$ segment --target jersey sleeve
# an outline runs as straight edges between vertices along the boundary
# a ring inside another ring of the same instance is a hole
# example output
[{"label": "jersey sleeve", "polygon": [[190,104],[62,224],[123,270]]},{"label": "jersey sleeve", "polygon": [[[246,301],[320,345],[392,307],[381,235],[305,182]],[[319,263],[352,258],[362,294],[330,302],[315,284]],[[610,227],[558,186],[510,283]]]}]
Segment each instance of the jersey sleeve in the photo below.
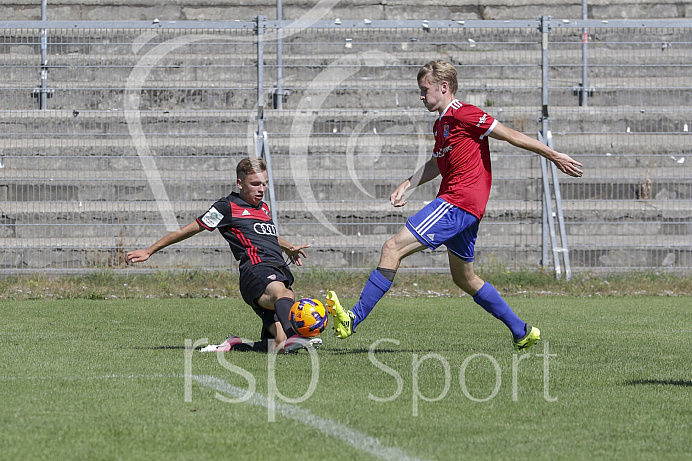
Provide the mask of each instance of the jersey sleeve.
[{"label": "jersey sleeve", "polygon": [[225,227],[231,225],[232,218],[231,205],[227,200],[222,199],[216,202],[201,216],[197,218],[197,221],[201,226],[210,231],[220,227]]},{"label": "jersey sleeve", "polygon": [[472,105],[465,105],[462,110],[455,113],[456,118],[466,125],[468,132],[478,136],[478,139],[482,139],[490,134],[498,123],[496,119],[479,108]]}]

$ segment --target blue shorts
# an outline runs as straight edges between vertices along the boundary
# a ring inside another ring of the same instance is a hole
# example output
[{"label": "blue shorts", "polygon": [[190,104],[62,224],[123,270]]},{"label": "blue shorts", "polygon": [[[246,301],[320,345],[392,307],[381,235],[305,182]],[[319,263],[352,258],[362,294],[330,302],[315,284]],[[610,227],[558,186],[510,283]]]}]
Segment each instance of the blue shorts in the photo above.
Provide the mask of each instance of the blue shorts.
[{"label": "blue shorts", "polygon": [[418,240],[432,250],[444,244],[450,252],[466,262],[472,262],[474,258],[474,249],[478,231],[479,221],[475,216],[451,204],[440,198],[437,198],[407,220],[406,226]]}]

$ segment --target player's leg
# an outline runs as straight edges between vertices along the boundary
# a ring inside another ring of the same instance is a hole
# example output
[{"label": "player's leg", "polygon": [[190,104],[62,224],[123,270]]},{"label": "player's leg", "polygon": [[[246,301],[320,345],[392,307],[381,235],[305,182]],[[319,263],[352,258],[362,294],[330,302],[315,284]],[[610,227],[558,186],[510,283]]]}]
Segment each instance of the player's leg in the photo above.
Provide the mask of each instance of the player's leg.
[{"label": "player's leg", "polygon": [[266,309],[275,311],[276,317],[282,328],[278,328],[275,336],[276,344],[282,344],[289,337],[293,336],[295,332],[292,327],[289,317],[291,307],[294,303],[295,296],[293,291],[285,285],[284,281],[273,281],[266,286],[263,294],[255,301],[259,306]]},{"label": "player's leg", "polygon": [[284,342],[286,338],[295,334],[290,323],[289,316],[290,309],[294,302],[294,294],[290,287],[294,281],[291,272],[286,268],[280,268],[265,264],[260,264],[241,271],[239,284],[242,297],[255,311],[261,310],[270,312],[273,319],[275,315],[281,326],[273,337],[280,343]]},{"label": "player's leg", "polygon": [[294,294],[290,287],[294,280],[290,270],[267,264],[259,264],[240,271],[240,289],[242,297],[250,306],[275,312],[287,336],[294,334],[289,319],[290,309],[294,302]]},{"label": "player's leg", "polygon": [[459,256],[458,247],[453,247],[451,244],[448,248],[449,262],[450,270],[454,283],[467,293],[472,296],[474,301],[489,313],[503,322],[510,330],[514,338],[523,336],[526,325],[512,310],[499,293],[491,284],[486,282],[475,273],[473,265],[473,261],[464,260]]},{"label": "player's leg", "polygon": [[354,316],[353,329],[367,317],[377,303],[388,291],[391,287],[402,259],[426,248],[411,232],[407,227],[403,227],[395,236],[385,242],[382,248],[381,258],[377,268],[371,273],[361,294],[359,300],[352,309]]},{"label": "player's leg", "polygon": [[409,218],[405,227],[383,245],[380,261],[377,268],[371,273],[356,305],[349,311],[343,309],[335,292],[327,291],[327,305],[333,315],[336,335],[342,339],[348,337],[355,331],[355,327],[362,322],[391,287],[396,273],[399,267],[401,260],[410,255],[428,248],[434,249],[442,243],[423,236],[421,232],[430,231],[431,227],[433,236],[437,227],[451,205],[440,199],[436,199],[413,216]]},{"label": "player's leg", "polygon": [[540,339],[540,330],[527,324],[517,316],[493,285],[482,280],[475,272],[473,268],[473,261],[466,261],[454,254],[453,249],[448,249],[450,269],[454,283],[467,293],[471,295],[474,301],[490,314],[504,323],[511,330],[515,346],[519,350],[525,349],[531,346]]},{"label": "player's leg", "polygon": [[[529,347],[538,340],[539,331],[529,326],[519,318],[492,285],[484,281],[475,273],[473,264],[479,221],[476,217],[465,211],[455,207],[449,214],[451,222],[449,223],[450,227],[455,229],[455,235],[451,236],[444,242],[448,250],[450,270],[455,284],[472,296],[474,301],[495,317],[502,321],[510,330],[518,348]],[[529,341],[523,341],[527,338],[532,339],[534,329],[537,337]]]},{"label": "player's leg", "polygon": [[255,343],[252,350],[257,351],[268,352],[270,349],[275,352],[295,353],[302,349],[318,349],[322,344],[321,338],[305,338],[295,333],[288,338],[281,323],[276,318],[275,313],[272,318],[273,322],[268,324],[266,331],[263,329],[262,339],[259,343]]}]

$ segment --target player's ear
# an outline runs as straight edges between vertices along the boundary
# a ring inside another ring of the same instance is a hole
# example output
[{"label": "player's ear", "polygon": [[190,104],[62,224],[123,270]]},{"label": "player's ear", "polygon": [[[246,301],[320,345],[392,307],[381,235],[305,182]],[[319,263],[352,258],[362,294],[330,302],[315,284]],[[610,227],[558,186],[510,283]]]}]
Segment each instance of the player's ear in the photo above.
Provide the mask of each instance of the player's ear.
[{"label": "player's ear", "polygon": [[448,82],[443,80],[444,81],[440,82],[440,90],[442,94],[449,92],[449,84]]},{"label": "player's ear", "polygon": [[242,188],[242,180],[241,178],[237,178],[237,186],[240,191]]}]

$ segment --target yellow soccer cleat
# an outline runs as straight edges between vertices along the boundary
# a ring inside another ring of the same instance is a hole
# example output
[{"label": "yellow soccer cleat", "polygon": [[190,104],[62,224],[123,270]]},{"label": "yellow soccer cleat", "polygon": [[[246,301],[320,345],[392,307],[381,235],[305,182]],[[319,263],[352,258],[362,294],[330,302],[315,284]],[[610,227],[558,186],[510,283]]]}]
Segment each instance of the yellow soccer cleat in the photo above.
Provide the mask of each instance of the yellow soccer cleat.
[{"label": "yellow soccer cleat", "polygon": [[526,327],[527,334],[519,339],[514,339],[514,348],[518,351],[524,351],[528,349],[540,340],[540,330],[527,324]]},{"label": "yellow soccer cleat", "polygon": [[353,334],[353,320],[356,318],[352,311],[343,309],[335,292],[333,291],[328,291],[327,294],[326,306],[333,317],[334,328],[336,336],[341,339],[345,339]]}]

